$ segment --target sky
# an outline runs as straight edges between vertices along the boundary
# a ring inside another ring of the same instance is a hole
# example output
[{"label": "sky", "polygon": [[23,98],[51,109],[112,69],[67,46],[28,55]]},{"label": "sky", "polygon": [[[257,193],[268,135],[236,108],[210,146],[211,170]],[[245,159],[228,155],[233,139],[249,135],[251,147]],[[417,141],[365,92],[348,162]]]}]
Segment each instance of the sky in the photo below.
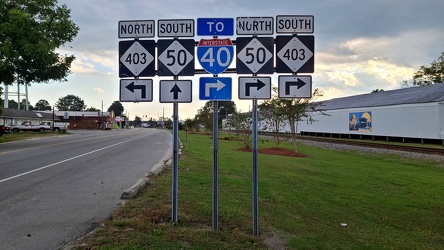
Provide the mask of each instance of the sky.
[{"label": "sky", "polygon": [[[66,82],[34,83],[29,88],[29,101],[33,105],[42,98],[54,105],[58,99],[67,95],[74,95],[83,99],[87,107],[94,107],[106,110],[115,100],[119,101],[119,58],[118,44],[125,39],[118,39],[118,22],[128,20],[155,20],[157,30],[157,20],[170,19],[225,18],[250,17],[274,17],[281,15],[314,15],[315,58],[314,73],[310,74],[312,78],[312,88],[318,88],[325,94],[316,100],[323,100],[368,93],[376,89],[391,90],[401,88],[401,81],[411,80],[414,72],[436,60],[444,50],[444,16],[441,12],[444,8],[444,0],[374,0],[370,1],[344,0],[293,1],[283,0],[227,0],[223,1],[211,0],[80,0],[59,0],[59,4],[65,4],[71,11],[71,20],[81,28],[76,38],[59,49],[60,54],[72,54],[76,57]],[[153,78],[153,102],[122,102],[126,113],[132,121],[136,115],[144,119],[172,116],[173,104],[159,102],[159,80],[172,80],[172,77],[157,77]],[[179,80],[192,80],[193,92],[192,103],[179,103],[179,119],[193,118],[199,108],[203,107],[206,101],[199,100],[198,85],[200,77],[210,77],[211,75],[180,76]],[[223,73],[220,77],[231,77],[233,84],[232,99],[236,104],[238,111],[248,111],[252,105],[252,100],[238,100],[237,80],[240,75]],[[271,76],[273,86],[277,86],[278,76],[283,74],[276,73]],[[16,86],[10,87],[9,92],[17,91]],[[196,41],[206,37],[194,36]],[[196,69],[201,67],[195,59]],[[233,35],[230,39],[235,40],[237,36]],[[158,40],[157,36],[149,39]]]}]

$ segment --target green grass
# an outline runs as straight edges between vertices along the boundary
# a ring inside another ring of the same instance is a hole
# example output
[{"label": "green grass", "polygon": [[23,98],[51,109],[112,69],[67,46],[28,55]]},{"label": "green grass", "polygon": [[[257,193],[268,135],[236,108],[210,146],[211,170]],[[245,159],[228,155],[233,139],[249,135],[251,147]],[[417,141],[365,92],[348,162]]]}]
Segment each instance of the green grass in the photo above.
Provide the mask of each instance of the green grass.
[{"label": "green grass", "polygon": [[[251,184],[252,166],[251,154],[234,150],[243,147],[242,143],[230,140],[219,140],[219,231],[212,230],[212,138],[207,135],[187,134],[187,141],[181,133],[181,139],[184,146],[179,162],[179,223],[171,224],[171,168],[166,169],[161,175],[150,178],[153,183],[137,197],[115,212],[111,221],[106,221],[93,235],[86,238],[78,249],[96,248],[101,249],[267,249],[263,242],[269,232],[274,232],[281,236],[285,249],[444,249],[444,163],[400,158],[394,155],[373,155],[356,152],[339,151],[315,148],[300,144],[299,151],[309,157],[299,158],[259,154],[259,224],[260,236],[252,236],[252,207]],[[275,143],[262,139],[258,147],[263,148],[273,147]],[[284,143],[280,146],[290,149],[291,145]],[[347,223],[346,228],[340,223]]]},{"label": "green grass", "polygon": [[12,132],[7,134],[3,134],[0,138],[0,143],[15,141],[23,140],[27,139],[54,136],[68,134],[70,133],[56,132],[47,131],[45,132]]}]

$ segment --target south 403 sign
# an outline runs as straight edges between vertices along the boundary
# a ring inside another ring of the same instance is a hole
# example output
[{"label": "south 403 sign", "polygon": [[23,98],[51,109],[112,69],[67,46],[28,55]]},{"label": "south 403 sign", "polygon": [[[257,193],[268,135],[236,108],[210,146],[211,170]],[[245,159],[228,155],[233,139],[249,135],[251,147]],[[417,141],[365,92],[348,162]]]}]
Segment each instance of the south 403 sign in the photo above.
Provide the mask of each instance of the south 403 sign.
[{"label": "south 403 sign", "polygon": [[197,54],[199,62],[204,70],[213,75],[217,75],[223,72],[228,68],[231,63],[234,56],[234,50],[232,41],[228,38],[224,39],[219,39],[216,38],[212,39],[201,39],[198,45],[197,50]]}]

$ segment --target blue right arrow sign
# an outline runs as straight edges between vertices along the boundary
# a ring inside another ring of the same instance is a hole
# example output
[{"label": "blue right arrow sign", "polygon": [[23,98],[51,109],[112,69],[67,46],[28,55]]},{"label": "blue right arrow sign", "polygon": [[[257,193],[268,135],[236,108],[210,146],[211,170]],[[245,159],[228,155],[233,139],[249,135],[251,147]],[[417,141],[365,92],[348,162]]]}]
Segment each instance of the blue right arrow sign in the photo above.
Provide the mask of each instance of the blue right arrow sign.
[{"label": "blue right arrow sign", "polygon": [[232,79],[225,77],[201,77],[199,81],[199,100],[209,100],[220,101],[231,100],[232,96]]}]

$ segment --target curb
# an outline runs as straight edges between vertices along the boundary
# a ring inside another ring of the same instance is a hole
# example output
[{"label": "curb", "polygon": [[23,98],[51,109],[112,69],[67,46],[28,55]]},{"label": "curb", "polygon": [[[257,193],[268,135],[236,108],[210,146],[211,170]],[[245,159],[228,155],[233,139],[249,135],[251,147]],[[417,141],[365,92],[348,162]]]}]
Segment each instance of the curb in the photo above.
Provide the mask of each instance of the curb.
[{"label": "curb", "polygon": [[139,193],[141,189],[150,184],[150,182],[148,176],[154,175],[154,176],[158,175],[171,160],[172,156],[172,149],[170,148],[165,155],[157,164],[153,166],[151,171],[146,176],[141,179],[140,179],[132,186],[124,191],[121,195],[120,199],[124,200],[128,200],[133,198]]}]

